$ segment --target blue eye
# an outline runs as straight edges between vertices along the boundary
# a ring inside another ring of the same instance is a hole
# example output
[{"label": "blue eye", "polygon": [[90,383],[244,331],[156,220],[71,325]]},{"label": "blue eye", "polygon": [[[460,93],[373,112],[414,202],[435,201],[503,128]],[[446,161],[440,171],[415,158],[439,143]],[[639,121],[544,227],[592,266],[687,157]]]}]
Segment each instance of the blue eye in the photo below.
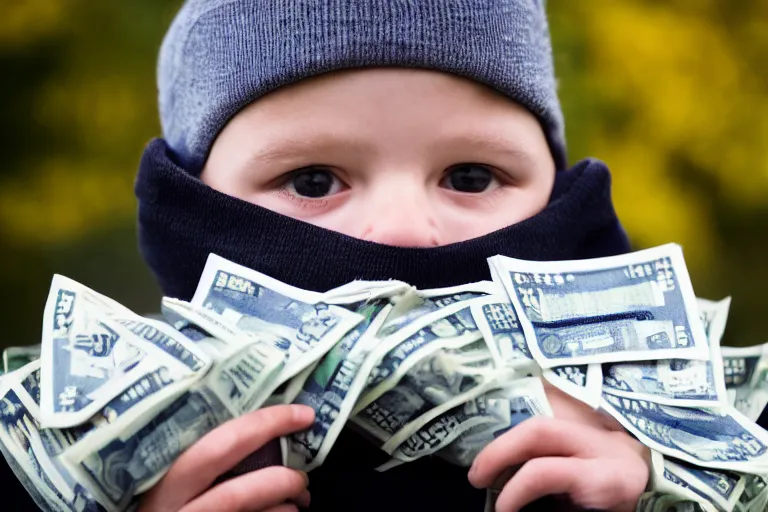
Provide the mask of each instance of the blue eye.
[{"label": "blue eye", "polygon": [[486,191],[494,181],[494,173],[488,168],[479,164],[460,164],[451,168],[444,179],[443,186],[450,189],[466,193],[480,193]]},{"label": "blue eye", "polygon": [[308,168],[293,173],[287,187],[290,192],[297,196],[309,198],[322,198],[336,193],[340,191],[342,186],[339,180],[330,172],[321,168]]}]

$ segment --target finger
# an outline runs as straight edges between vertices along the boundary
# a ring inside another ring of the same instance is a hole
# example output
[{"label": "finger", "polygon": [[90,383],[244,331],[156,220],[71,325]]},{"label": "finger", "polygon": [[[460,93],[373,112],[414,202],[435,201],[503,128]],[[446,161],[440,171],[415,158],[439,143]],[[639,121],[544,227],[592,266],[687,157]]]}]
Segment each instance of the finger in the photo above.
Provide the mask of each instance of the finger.
[{"label": "finger", "polygon": [[496,499],[496,512],[516,512],[528,504],[545,496],[559,494],[567,494],[578,485],[575,480],[582,477],[583,467],[583,460],[574,458],[550,457],[532,459],[524,464],[520,469],[504,487]]},{"label": "finger", "polygon": [[146,510],[177,510],[191,499],[210,487],[217,477],[234,466],[241,460],[275,438],[308,428],[313,421],[314,412],[310,407],[293,405],[281,405],[257,410],[227,422],[207,434],[183,453],[172,466],[166,475],[147,495],[146,502],[150,507]]},{"label": "finger", "polygon": [[626,493],[620,479],[614,478],[621,469],[606,465],[596,460],[586,460],[575,458],[553,457],[543,457],[528,461],[507,484],[499,495],[496,504],[496,511],[515,512],[528,504],[549,495],[568,495],[574,503],[583,509],[598,510],[615,510],[616,505],[630,505],[628,510],[634,510],[634,506],[630,504],[631,499],[627,499],[632,493]]},{"label": "finger", "polygon": [[589,425],[599,429],[622,432],[625,430],[621,424],[609,414],[601,409],[595,410],[585,403],[575,399],[568,394],[544,380],[543,383],[547,397],[556,418],[571,421],[574,423]]},{"label": "finger", "polygon": [[308,508],[310,504],[311,500],[311,496],[309,491],[310,490],[306,489],[297,496],[292,499],[294,503],[303,508]]},{"label": "finger", "polygon": [[525,421],[512,429],[485,447],[475,459],[469,473],[469,479],[474,487],[485,488],[492,484],[505,469],[520,464],[537,457],[558,456],[564,457],[596,454],[601,452],[600,442],[604,440],[604,432],[591,427],[553,418],[537,417]]},{"label": "finger", "polygon": [[217,485],[192,501],[182,508],[180,512],[205,512],[213,510],[225,512],[242,512],[259,511],[280,505],[289,500],[300,501],[304,495],[308,481],[306,474],[280,466],[273,466],[249,473]]}]

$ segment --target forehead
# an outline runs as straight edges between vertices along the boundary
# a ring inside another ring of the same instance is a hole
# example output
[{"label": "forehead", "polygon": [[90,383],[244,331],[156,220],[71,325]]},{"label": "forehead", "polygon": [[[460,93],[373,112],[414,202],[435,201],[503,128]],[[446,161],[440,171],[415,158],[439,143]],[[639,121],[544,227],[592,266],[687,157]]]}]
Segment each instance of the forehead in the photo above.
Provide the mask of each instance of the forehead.
[{"label": "forehead", "polygon": [[374,144],[383,137],[408,145],[414,136],[418,136],[420,145],[436,142],[462,141],[478,145],[494,143],[524,146],[527,138],[544,136],[538,121],[529,111],[514,101],[484,85],[458,76],[431,70],[396,68],[368,68],[329,73],[280,88],[255,101],[235,116],[226,127],[225,131],[237,130],[246,134],[252,144],[261,145],[283,140],[296,148],[309,145],[333,143],[337,139],[346,140],[352,150],[355,142]]},{"label": "forehead", "polygon": [[461,105],[469,103],[498,105],[502,103],[518,106],[513,100],[476,81],[441,71],[415,68],[373,67],[337,71],[305,79],[295,83],[281,87],[265,95],[252,104],[264,107],[268,105],[277,105],[289,99],[296,101],[311,101],[319,99],[330,99],[339,100],[343,98],[353,102],[362,98],[378,99],[391,106],[417,98],[426,102],[451,100],[456,101]]}]

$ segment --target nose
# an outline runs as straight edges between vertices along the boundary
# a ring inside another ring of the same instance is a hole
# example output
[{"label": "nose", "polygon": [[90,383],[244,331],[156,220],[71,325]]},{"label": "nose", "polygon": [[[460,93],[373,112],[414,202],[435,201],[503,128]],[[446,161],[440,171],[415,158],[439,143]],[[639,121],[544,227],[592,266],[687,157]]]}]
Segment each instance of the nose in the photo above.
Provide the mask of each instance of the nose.
[{"label": "nose", "polygon": [[423,248],[440,246],[441,242],[435,216],[427,194],[423,187],[409,183],[401,183],[400,186],[388,187],[387,191],[379,189],[366,198],[362,209],[364,213],[361,217],[361,239],[391,246]]}]

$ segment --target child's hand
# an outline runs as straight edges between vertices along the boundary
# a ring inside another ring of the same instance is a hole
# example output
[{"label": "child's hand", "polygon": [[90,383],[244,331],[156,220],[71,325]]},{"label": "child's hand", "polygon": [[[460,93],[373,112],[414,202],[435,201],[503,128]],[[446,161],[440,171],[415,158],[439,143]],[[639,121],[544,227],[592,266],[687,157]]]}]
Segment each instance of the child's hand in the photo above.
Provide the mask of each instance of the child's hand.
[{"label": "child's hand", "polygon": [[147,512],[252,511],[286,512],[298,510],[294,503],[304,507],[308,506],[310,498],[306,474],[280,466],[273,466],[251,472],[224,482],[210,488],[216,478],[232,468],[243,459],[275,438],[308,428],[313,423],[314,413],[310,407],[281,405],[258,410],[228,422],[210,432],[182,454],[161,481],[142,498],[139,512]]},{"label": "child's hand", "polygon": [[496,502],[496,510],[500,512],[516,512],[526,505],[544,496],[566,494],[577,505],[584,508],[624,512],[634,511],[640,496],[645,490],[650,475],[650,450],[628,435],[615,420],[592,410],[584,404],[547,385],[546,390],[556,418],[533,418],[522,423],[488,445],[476,458],[469,474],[470,483],[479,488],[491,487],[513,468],[521,467],[508,482],[502,482],[504,486]]}]

